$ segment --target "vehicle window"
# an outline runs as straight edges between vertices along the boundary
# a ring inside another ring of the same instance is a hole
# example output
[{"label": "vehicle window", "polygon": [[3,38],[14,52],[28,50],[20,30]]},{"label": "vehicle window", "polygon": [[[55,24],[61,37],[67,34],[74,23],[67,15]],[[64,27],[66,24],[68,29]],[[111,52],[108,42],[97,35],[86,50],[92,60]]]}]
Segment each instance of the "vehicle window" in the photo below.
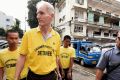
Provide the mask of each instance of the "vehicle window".
[{"label": "vehicle window", "polygon": [[92,47],[90,50],[90,52],[100,52],[100,50],[101,52],[100,47]]},{"label": "vehicle window", "polygon": [[104,53],[109,50],[113,48],[114,46],[115,48],[115,45],[111,45],[109,46],[105,46],[100,49],[102,49],[102,53]]},{"label": "vehicle window", "polygon": [[87,50],[86,52],[85,47],[81,46],[80,48],[80,52],[84,54],[87,54]]},{"label": "vehicle window", "polygon": [[73,48],[77,49],[77,44],[73,44]]}]

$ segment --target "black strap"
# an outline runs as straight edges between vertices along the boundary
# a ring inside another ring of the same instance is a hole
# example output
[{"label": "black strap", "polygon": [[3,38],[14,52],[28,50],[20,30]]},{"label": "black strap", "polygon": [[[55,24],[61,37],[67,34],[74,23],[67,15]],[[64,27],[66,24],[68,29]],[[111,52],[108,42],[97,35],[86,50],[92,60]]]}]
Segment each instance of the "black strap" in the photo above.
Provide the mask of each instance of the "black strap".
[{"label": "black strap", "polygon": [[108,74],[115,70],[116,69],[120,66],[120,62],[118,65],[114,67],[109,71],[107,72]]},{"label": "black strap", "polygon": [[[112,70],[107,71],[107,74],[111,73],[113,71],[119,67],[120,66],[120,62],[119,64],[111,69]],[[109,67],[110,55],[108,57],[107,67]],[[113,49],[115,48],[112,48],[112,52],[113,54]]]}]

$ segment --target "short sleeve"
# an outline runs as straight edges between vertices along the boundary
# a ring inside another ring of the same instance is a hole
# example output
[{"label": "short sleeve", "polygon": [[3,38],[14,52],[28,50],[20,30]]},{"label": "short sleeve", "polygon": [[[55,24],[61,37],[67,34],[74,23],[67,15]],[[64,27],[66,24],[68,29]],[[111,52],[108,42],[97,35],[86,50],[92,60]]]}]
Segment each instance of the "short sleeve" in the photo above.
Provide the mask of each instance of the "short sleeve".
[{"label": "short sleeve", "polygon": [[75,54],[75,49],[73,47],[71,53],[72,51],[71,56],[72,57],[76,57]]},{"label": "short sleeve", "polygon": [[23,37],[22,40],[20,47],[20,54],[25,55],[27,55],[28,51],[28,35],[27,34],[29,33],[26,32]]},{"label": "short sleeve", "polygon": [[107,54],[111,53],[108,51],[106,52],[100,55],[102,56],[100,58],[97,65],[96,64],[96,68],[98,68],[102,70],[104,70],[106,67],[108,63],[108,58],[106,54]]},{"label": "short sleeve", "polygon": [[[3,62],[0,54],[0,69],[1,67],[4,67],[3,61]],[[0,53],[1,54],[1,53]]]},{"label": "short sleeve", "polygon": [[56,56],[59,56],[60,55],[60,51],[61,41],[60,36],[59,36],[57,45]]}]

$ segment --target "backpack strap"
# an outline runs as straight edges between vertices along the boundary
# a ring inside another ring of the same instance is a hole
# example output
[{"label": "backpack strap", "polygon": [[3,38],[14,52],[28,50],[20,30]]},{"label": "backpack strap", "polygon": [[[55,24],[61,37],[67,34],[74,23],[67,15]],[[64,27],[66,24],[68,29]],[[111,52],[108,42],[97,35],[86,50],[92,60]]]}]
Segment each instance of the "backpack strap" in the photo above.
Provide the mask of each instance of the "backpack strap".
[{"label": "backpack strap", "polygon": [[[120,66],[120,62],[119,64],[116,65],[118,66],[112,67],[113,68],[109,70],[108,69],[107,74],[109,74]],[[112,56],[113,55],[109,56],[111,55],[108,56],[107,66],[105,67],[109,68],[110,66],[109,67],[109,62]],[[112,50],[112,53],[110,54],[113,54],[113,49],[115,48],[110,49]]]}]

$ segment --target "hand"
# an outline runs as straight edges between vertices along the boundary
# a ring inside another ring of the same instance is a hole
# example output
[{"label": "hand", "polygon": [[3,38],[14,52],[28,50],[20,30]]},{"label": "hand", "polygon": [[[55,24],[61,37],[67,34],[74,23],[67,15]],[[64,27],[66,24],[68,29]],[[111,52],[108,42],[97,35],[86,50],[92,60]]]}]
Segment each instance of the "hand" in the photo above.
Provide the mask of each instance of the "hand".
[{"label": "hand", "polygon": [[64,70],[62,70],[61,75],[63,79],[65,76]]},{"label": "hand", "polygon": [[58,80],[62,80],[62,78],[59,72],[58,74]]},{"label": "hand", "polygon": [[14,80],[20,80],[21,77],[15,77]]},{"label": "hand", "polygon": [[13,79],[16,80],[20,80],[17,78]]},{"label": "hand", "polygon": [[67,74],[67,78],[71,80],[72,77],[71,72],[68,72]]}]

